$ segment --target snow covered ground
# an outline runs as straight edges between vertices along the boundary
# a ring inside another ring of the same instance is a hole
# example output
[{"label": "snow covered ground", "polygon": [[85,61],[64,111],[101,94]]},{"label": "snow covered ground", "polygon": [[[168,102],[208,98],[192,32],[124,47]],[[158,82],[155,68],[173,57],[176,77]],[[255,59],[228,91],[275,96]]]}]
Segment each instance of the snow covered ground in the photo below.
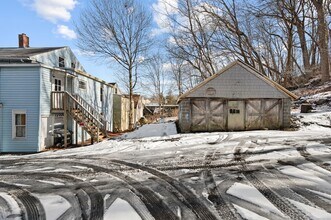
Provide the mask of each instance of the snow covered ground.
[{"label": "snow covered ground", "polygon": [[322,125],[330,125],[331,112],[320,113],[297,114],[301,127],[296,131],[275,131],[217,132],[211,133],[177,134],[174,123],[165,123],[153,125],[145,125],[138,130],[119,138],[80,148],[52,151],[28,155],[0,155],[0,219],[159,219],[306,219],[331,219],[331,128]]}]

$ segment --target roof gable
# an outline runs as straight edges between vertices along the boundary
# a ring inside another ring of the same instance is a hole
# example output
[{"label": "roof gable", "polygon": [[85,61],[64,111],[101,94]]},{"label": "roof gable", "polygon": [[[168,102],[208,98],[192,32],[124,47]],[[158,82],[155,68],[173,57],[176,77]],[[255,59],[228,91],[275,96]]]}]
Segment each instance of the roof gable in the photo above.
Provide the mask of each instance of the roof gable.
[{"label": "roof gable", "polygon": [[189,97],[209,97],[232,98],[236,99],[237,98],[288,98],[297,99],[298,97],[293,94],[286,89],[275,82],[263,76],[256,70],[239,61],[236,61],[231,63],[216,74],[210,77],[179,97],[179,101],[184,98]]}]

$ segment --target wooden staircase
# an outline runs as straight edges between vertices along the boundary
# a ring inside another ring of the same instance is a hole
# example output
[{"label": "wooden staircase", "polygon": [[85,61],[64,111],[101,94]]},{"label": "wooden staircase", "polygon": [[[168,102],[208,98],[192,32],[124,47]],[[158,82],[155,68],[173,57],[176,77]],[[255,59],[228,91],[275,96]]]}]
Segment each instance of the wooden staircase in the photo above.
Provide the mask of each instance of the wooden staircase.
[{"label": "wooden staircase", "polygon": [[97,111],[96,109],[80,96],[76,94],[74,95],[64,91],[62,92],[52,92],[51,100],[52,106],[51,111],[54,113],[58,112],[58,113],[62,112],[66,115],[67,114],[79,124],[81,128],[87,132],[91,137],[91,142],[97,141],[98,142],[102,140],[107,137],[107,130],[106,128],[107,122],[102,114]]}]

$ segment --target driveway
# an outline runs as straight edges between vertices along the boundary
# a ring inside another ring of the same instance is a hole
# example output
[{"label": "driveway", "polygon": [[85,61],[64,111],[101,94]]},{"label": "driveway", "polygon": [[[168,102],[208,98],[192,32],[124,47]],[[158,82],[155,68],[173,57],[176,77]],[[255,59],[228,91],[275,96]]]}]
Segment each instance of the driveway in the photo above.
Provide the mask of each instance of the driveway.
[{"label": "driveway", "polygon": [[330,130],[325,129],[320,131],[272,131],[226,132],[166,135],[162,137],[154,137],[134,139],[120,139],[105,141],[92,146],[27,155],[0,155],[0,219],[159,219],[276,219],[331,219],[331,141]]}]

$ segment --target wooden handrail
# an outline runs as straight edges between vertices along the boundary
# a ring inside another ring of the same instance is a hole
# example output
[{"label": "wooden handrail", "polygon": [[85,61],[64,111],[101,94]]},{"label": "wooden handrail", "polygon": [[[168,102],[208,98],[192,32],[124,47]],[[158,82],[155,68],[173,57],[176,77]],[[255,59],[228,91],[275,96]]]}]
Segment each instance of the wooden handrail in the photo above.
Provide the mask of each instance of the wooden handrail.
[{"label": "wooden handrail", "polygon": [[[84,107],[81,103],[70,94],[67,92],[64,93],[74,101],[76,105],[80,106],[84,112],[85,112],[95,120],[99,125],[103,125],[102,122],[98,121],[100,120],[96,118],[93,114],[89,112],[89,110]],[[69,99],[66,100],[69,102]]]},{"label": "wooden handrail", "polygon": [[102,114],[101,114],[90,104],[83,98],[78,94],[73,94],[74,97],[80,102],[87,106],[94,112],[95,112],[98,117],[99,118],[105,121],[107,121]]},{"label": "wooden handrail", "polygon": [[[55,91],[57,92],[52,92],[51,99],[52,110],[61,110],[68,111],[70,115],[71,114],[73,113],[69,110],[76,109],[80,110],[83,113],[85,118],[89,119],[96,125],[97,129],[97,130],[101,130],[105,135],[107,135],[106,128],[106,124],[107,122],[103,116],[99,113],[89,104],[81,97],[77,95],[78,99],[69,93],[65,91]],[[86,106],[83,105],[85,104]]]}]

